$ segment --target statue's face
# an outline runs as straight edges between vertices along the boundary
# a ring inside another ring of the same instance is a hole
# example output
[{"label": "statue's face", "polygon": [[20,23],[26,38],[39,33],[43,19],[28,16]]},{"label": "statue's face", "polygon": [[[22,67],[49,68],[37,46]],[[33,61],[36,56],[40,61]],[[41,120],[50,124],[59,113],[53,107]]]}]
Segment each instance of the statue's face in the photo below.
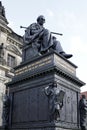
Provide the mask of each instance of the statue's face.
[{"label": "statue's face", "polygon": [[45,19],[44,16],[40,16],[38,23],[41,25],[43,25],[45,23]]}]

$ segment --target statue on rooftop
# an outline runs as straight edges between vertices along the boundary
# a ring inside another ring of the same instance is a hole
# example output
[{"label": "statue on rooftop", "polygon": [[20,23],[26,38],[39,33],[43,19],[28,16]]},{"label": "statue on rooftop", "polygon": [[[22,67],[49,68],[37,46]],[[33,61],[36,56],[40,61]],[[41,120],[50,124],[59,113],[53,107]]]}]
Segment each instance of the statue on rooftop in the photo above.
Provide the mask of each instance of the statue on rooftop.
[{"label": "statue on rooftop", "polygon": [[0,15],[4,17],[5,17],[5,10],[3,5],[2,7],[2,2],[0,0]]},{"label": "statue on rooftop", "polygon": [[47,29],[43,26],[45,22],[45,17],[42,15],[40,15],[37,19],[37,23],[33,23],[28,27],[26,28],[24,38],[23,36],[24,40],[24,44],[26,45],[30,45],[29,44],[33,43],[36,48],[37,48],[38,52],[42,55],[46,53],[51,49],[55,50],[55,51],[64,57],[67,58],[67,59],[72,57],[72,54],[66,54],[63,49],[60,43],[56,38],[57,37],[52,36],[52,33]]}]

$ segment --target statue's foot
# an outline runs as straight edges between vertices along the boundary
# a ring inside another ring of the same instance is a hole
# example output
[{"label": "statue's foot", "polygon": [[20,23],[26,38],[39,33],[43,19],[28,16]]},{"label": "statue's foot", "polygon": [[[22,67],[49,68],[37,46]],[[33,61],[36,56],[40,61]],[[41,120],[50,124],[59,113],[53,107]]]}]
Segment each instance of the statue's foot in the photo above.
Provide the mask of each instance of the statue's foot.
[{"label": "statue's foot", "polygon": [[68,59],[72,57],[74,55],[70,54],[65,54],[67,53],[63,52],[59,54],[63,55],[62,56]]},{"label": "statue's foot", "polygon": [[48,53],[49,51],[50,50],[46,50],[44,51],[39,52],[42,54],[42,55]]}]

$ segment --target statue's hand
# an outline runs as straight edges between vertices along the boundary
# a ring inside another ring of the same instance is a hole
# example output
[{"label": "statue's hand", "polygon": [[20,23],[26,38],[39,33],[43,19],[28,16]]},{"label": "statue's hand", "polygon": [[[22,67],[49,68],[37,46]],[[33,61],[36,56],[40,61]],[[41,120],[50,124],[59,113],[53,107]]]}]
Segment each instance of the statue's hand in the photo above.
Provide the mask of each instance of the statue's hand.
[{"label": "statue's hand", "polygon": [[36,38],[41,36],[43,32],[43,29],[39,29],[37,32],[36,34],[35,32],[35,34],[31,36],[31,41],[35,39]]}]

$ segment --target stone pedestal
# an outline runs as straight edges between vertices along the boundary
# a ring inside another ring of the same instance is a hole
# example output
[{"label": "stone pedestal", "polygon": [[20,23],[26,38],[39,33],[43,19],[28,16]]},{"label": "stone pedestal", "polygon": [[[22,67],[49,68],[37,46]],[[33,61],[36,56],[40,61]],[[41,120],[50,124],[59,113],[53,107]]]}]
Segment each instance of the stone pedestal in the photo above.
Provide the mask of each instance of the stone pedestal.
[{"label": "stone pedestal", "polygon": [[[9,93],[11,101],[10,113],[9,118],[9,130],[54,130],[79,129],[79,117],[78,106],[80,91],[80,87],[84,85],[84,82],[83,82],[76,77],[76,70],[77,66],[72,63],[54,52],[50,52],[46,54],[30,60],[22,63],[21,65],[15,68],[15,75],[12,81],[7,84],[7,87],[9,87]],[[63,90],[65,93],[63,101],[63,106],[61,110],[60,111],[60,119],[58,120],[50,120],[50,116],[49,99],[46,95],[45,93],[45,89],[47,86],[48,88],[50,83],[54,82],[55,80],[57,83],[57,89],[59,90]]]}]

